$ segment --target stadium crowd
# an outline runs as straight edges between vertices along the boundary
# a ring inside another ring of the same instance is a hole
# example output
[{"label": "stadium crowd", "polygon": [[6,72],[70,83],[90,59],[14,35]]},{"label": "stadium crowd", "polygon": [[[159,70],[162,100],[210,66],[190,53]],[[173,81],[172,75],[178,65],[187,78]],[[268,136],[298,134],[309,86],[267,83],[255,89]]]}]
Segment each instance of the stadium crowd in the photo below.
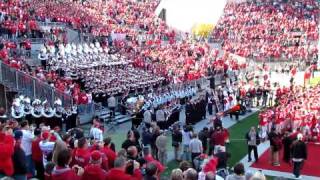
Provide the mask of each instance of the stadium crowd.
[{"label": "stadium crowd", "polygon": [[314,0],[300,1],[302,0],[296,0],[292,1],[267,1],[259,2],[251,1],[239,3],[228,3],[224,10],[224,13],[214,30],[213,35],[214,39],[220,39],[223,43],[223,50],[237,54],[244,57],[252,57],[256,59],[261,60],[268,58],[279,59],[287,59],[291,60],[298,59],[309,61],[316,58],[318,52],[316,43],[319,38],[319,31],[317,27],[317,23],[319,20],[319,2]]},{"label": "stadium crowd", "polygon": [[[133,1],[129,0],[89,1],[13,1],[0,2],[1,33],[4,37],[0,53],[0,58],[5,64],[33,75],[61,91],[72,95],[76,104],[86,104],[98,99],[111,104],[107,97],[118,95],[126,96],[128,92],[140,89],[157,88],[163,81],[177,83],[195,80],[209,75],[222,74],[227,78],[230,71],[238,73],[240,69],[246,68],[247,64],[238,62],[232,53],[245,57],[298,59],[305,60],[315,58],[318,51],[312,42],[319,39],[316,24],[319,18],[318,2],[310,0],[303,1],[252,3],[228,4],[213,35],[217,39],[223,39],[223,52],[213,48],[206,42],[196,42],[187,34],[181,35],[166,26],[164,22],[153,13],[159,1]],[[94,117],[88,138],[82,129],[73,127],[65,134],[58,128],[51,129],[46,123],[38,123],[34,126],[28,118],[19,122],[14,119],[7,119],[1,109],[0,140],[0,176],[9,176],[19,180],[35,177],[39,179],[57,180],[62,179],[137,179],[154,180],[159,179],[164,170],[168,159],[168,119],[163,107],[172,105],[186,104],[186,125],[182,128],[174,122],[180,119],[175,116],[172,122],[172,145],[174,149],[174,158],[178,161],[182,161],[179,168],[171,172],[171,180],[248,179],[266,179],[262,173],[246,174],[243,164],[239,163],[233,168],[234,174],[228,174],[227,166],[230,155],[226,151],[226,145],[229,141],[229,132],[222,125],[221,116],[229,114],[239,120],[239,115],[254,106],[263,106],[272,105],[275,99],[277,106],[269,108],[261,114],[259,134],[250,131],[247,135],[249,151],[259,144],[257,139],[270,139],[273,153],[274,165],[278,165],[276,153],[278,141],[275,137],[292,131],[292,135],[302,141],[301,132],[307,141],[316,141],[320,139],[318,123],[319,115],[319,86],[308,88],[293,86],[289,88],[272,88],[266,71],[262,66],[263,82],[258,86],[252,82],[256,75],[245,75],[247,80],[239,80],[238,87],[231,79],[227,87],[221,87],[211,92],[206,92],[195,100],[189,98],[196,95],[194,86],[176,91],[170,90],[152,93],[141,106],[143,115],[137,125],[143,120],[142,133],[135,129],[128,131],[127,138],[117,151],[111,137],[103,138],[103,129],[99,119]],[[20,46],[27,50],[31,49],[29,38],[43,37],[50,36],[39,56],[42,66],[32,70],[22,57],[18,56],[14,50],[18,47],[15,39],[23,37]],[[51,29],[49,33],[39,29],[37,21],[65,23],[80,32],[80,36],[89,34],[95,38],[95,43],[72,45],[67,43],[66,35],[63,29]],[[210,114],[219,112],[212,121],[213,125],[198,132],[190,125],[206,118],[206,108]]]}]

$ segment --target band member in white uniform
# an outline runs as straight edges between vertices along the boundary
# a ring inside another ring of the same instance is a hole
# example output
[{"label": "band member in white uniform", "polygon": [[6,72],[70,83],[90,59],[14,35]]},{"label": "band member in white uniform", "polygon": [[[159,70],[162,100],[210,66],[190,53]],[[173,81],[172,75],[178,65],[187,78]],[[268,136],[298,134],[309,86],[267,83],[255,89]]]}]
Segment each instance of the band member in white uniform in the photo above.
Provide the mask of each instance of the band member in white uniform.
[{"label": "band member in white uniform", "polygon": [[35,99],[32,103],[32,108],[31,112],[32,118],[32,122],[36,124],[38,128],[38,126],[42,123],[42,111],[43,107],[41,103],[41,100],[37,99]]}]

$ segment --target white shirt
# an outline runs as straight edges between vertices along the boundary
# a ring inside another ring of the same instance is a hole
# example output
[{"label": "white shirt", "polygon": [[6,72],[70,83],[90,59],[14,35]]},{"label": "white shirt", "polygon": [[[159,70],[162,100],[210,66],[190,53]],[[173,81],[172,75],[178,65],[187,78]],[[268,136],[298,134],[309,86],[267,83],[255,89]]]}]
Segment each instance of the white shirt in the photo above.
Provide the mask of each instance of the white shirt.
[{"label": "white shirt", "polygon": [[185,145],[189,145],[190,143],[191,138],[189,137],[191,136],[190,132],[188,132],[182,131],[182,144]]},{"label": "white shirt", "polygon": [[156,111],[156,121],[159,122],[165,121],[165,112],[161,109],[160,109]]},{"label": "white shirt", "polygon": [[90,130],[89,137],[93,137],[95,140],[102,142],[103,140],[103,133],[101,129],[94,127],[93,126]]},{"label": "white shirt", "polygon": [[190,141],[189,148],[191,153],[202,153],[202,143],[199,139],[195,138],[194,138]]},{"label": "white shirt", "polygon": [[114,96],[110,96],[112,97],[109,97],[107,101],[108,101],[108,107],[116,107],[116,100]]},{"label": "white shirt", "polygon": [[43,156],[43,162],[44,168],[48,162],[47,160],[47,156],[52,152],[54,148],[55,142],[43,141],[43,140],[39,142],[39,146],[42,152]]},{"label": "white shirt", "polygon": [[32,149],[31,151],[32,146],[32,142],[34,138],[34,136],[32,132],[28,130],[21,130],[23,134],[21,141],[21,145],[23,150],[24,150],[26,156],[28,156],[32,154]]},{"label": "white shirt", "polygon": [[150,110],[146,110],[143,115],[144,117],[144,122],[147,123],[151,123],[152,117]]},{"label": "white shirt", "polygon": [[87,95],[89,105],[91,102],[92,104],[92,94],[90,93],[85,94]]}]

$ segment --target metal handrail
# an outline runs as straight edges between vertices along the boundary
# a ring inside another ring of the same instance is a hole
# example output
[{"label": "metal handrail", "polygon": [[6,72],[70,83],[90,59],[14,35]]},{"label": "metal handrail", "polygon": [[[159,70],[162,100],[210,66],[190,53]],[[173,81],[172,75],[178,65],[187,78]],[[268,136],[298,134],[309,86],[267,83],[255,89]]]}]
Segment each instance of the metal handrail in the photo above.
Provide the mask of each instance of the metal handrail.
[{"label": "metal handrail", "polygon": [[63,104],[63,106],[67,107],[73,105],[73,100],[72,96],[63,92],[62,92],[55,88],[51,86],[47,83],[24,72],[11,67],[7,65],[0,61],[0,83],[21,93],[28,96],[33,99],[37,98],[42,99],[46,99],[52,106],[57,97],[58,98],[62,100]]}]

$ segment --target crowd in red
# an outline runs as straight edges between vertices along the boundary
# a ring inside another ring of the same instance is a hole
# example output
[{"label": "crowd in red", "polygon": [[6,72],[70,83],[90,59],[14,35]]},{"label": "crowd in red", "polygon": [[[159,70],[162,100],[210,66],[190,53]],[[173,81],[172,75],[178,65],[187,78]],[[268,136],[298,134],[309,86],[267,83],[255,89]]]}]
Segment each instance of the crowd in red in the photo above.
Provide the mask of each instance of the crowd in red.
[{"label": "crowd in red", "polygon": [[[51,131],[46,126],[40,125],[40,128],[33,129],[25,120],[19,124],[16,120],[10,120],[4,121],[1,117],[0,126],[0,142],[2,145],[0,157],[0,176],[10,176],[16,179],[27,179],[27,177],[36,177],[39,179],[53,180],[68,179],[77,179],[86,180],[94,178],[100,180],[110,180],[115,179],[124,180],[128,179],[135,180],[143,179],[143,176],[148,176],[150,170],[158,177],[164,171],[165,167],[157,160],[152,155],[148,149],[144,148],[143,153],[139,143],[140,134],[136,131],[129,131],[127,139],[123,142],[122,149],[118,152],[115,151],[115,146],[110,137],[106,138],[102,141],[93,140],[89,141],[84,137],[84,133],[82,129],[75,128],[63,135],[58,127]],[[100,123],[94,120],[94,124],[91,129],[100,129]],[[140,152],[144,156],[139,156]],[[153,172],[154,168],[158,171]],[[27,159],[30,155],[30,161]],[[145,174],[142,173],[145,168]]]},{"label": "crowd in red", "polygon": [[[154,11],[159,1],[148,1],[134,2],[127,0],[125,1],[115,1],[99,2],[101,1],[87,3],[71,2],[56,2],[52,1],[43,3],[35,3],[36,14],[43,19],[49,17],[55,21],[69,23],[82,32],[88,32],[96,36],[113,37],[119,35],[124,35],[128,38],[120,39],[113,39],[113,46],[117,47],[121,52],[134,61],[134,66],[143,68],[152,69],[154,73],[161,74],[171,81],[179,82],[198,79],[205,76],[209,67],[214,67],[212,63],[218,56],[218,51],[210,47],[208,43],[202,42],[192,42],[191,38],[187,35],[183,40],[176,40],[177,32],[166,26],[164,22],[155,15]],[[227,58],[223,58],[222,61],[227,61]]]},{"label": "crowd in red", "polygon": [[252,2],[245,2],[238,4],[228,3],[224,10],[224,13],[222,17],[215,28],[213,35],[214,39],[219,39],[223,41],[223,49],[230,52],[246,57],[253,57],[262,60],[269,57],[278,59],[282,58],[291,60],[298,59],[308,60],[314,58],[317,53],[316,43],[319,38],[319,34],[317,26],[319,19],[320,10],[319,9],[319,2],[315,0],[295,0],[291,1],[274,1]]},{"label": "crowd in red", "polygon": [[320,139],[319,116],[320,118],[320,105],[318,101],[319,97],[320,86],[312,87],[308,87],[294,86],[290,88],[278,88],[276,91],[277,102],[278,106],[270,108],[261,113],[260,114],[260,125],[264,131],[270,131],[273,125],[278,133],[283,134],[287,131],[298,133],[303,133],[306,139],[312,141],[319,141]]}]

